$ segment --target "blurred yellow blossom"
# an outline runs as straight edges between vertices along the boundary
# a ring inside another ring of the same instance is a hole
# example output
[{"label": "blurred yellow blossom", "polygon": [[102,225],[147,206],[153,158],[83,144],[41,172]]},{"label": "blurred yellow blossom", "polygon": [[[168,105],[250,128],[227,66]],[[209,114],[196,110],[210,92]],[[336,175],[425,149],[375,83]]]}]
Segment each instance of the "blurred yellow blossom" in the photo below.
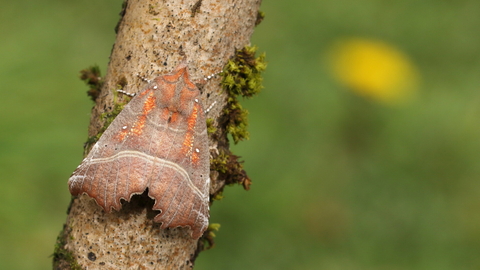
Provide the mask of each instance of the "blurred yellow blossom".
[{"label": "blurred yellow blossom", "polygon": [[415,68],[413,64],[405,54],[385,42],[358,38],[352,38],[336,42],[330,52],[330,64],[335,76],[340,82],[359,95],[366,96],[378,101],[389,104],[402,102],[410,98],[416,89],[418,81],[418,76]]}]

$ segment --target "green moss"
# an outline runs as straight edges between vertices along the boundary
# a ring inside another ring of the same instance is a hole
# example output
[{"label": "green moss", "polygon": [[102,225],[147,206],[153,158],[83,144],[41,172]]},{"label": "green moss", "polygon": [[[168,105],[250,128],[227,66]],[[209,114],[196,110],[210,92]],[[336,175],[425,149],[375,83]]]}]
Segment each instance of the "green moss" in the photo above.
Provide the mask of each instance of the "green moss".
[{"label": "green moss", "polygon": [[215,246],[215,242],[214,240],[216,236],[215,233],[215,231],[219,231],[220,227],[221,227],[219,223],[210,223],[206,231],[199,242],[202,242],[201,246],[201,250],[207,250],[212,248]]},{"label": "green moss", "polygon": [[211,201],[218,201],[223,199],[224,198],[223,193],[223,191],[220,191],[218,192],[211,197]]},{"label": "green moss", "polygon": [[[215,157],[211,159],[210,164],[210,169],[218,172],[219,174],[218,178],[225,179],[225,184],[228,185],[239,184],[243,185],[246,190],[250,189],[251,180],[247,175],[243,167],[243,162],[239,160],[239,157],[235,155],[230,152],[224,152],[224,150],[219,150],[219,154]],[[212,194],[212,200],[219,200],[224,197],[222,195],[222,190],[217,191],[219,192]]]},{"label": "green moss", "polygon": [[235,96],[240,95],[244,97],[251,97],[260,92],[263,87],[262,84],[262,78],[261,73],[266,69],[265,54],[255,57],[257,46],[247,46],[242,49],[236,51],[235,57],[228,62],[223,71],[223,75],[222,86],[226,89],[230,96]]},{"label": "green moss", "polygon": [[214,170],[219,172],[220,173],[226,173],[228,170],[228,165],[227,167],[228,161],[228,155],[222,152],[220,152],[220,154],[214,158],[210,160],[210,166],[211,170]]},{"label": "green moss", "polygon": [[266,69],[265,54],[255,57],[257,47],[246,46],[242,49],[236,51],[235,57],[226,64],[222,73],[223,77],[221,84],[226,91],[229,97],[227,101],[227,105],[224,110],[225,117],[223,123],[227,131],[231,135],[234,142],[235,143],[248,138],[249,134],[247,130],[248,123],[247,119],[248,111],[242,108],[238,100],[238,96],[249,98],[259,93],[262,88],[262,72]]},{"label": "green moss", "polygon": [[[211,159],[211,170],[218,172],[217,178],[225,181],[225,185],[240,184],[247,190],[250,188],[251,181],[243,168],[243,163],[238,156],[231,153],[228,149],[228,133],[235,144],[249,137],[247,129],[248,125],[248,111],[243,108],[239,102],[238,97],[250,98],[259,93],[262,88],[262,72],[266,69],[265,54],[255,57],[257,47],[246,46],[242,49],[236,51],[235,55],[226,65],[221,73],[223,77],[221,84],[228,96],[226,105],[223,110],[223,114],[219,119],[220,132],[210,129],[212,121],[207,121],[207,125],[210,135],[219,142],[219,153]],[[223,187],[210,196],[212,200],[220,200],[222,197]]]},{"label": "green moss", "polygon": [[101,114],[101,117],[104,121],[104,125],[101,130],[97,136],[100,137],[103,132],[104,132],[113,121],[119,113],[120,113],[131,98],[127,96],[125,100],[126,101],[120,102],[117,101],[118,96],[118,92],[116,91],[115,90],[114,99],[114,106],[112,111]]},{"label": "green moss", "polygon": [[113,121],[116,117],[122,110],[123,110],[124,106],[132,99],[126,95],[124,101],[120,102],[118,100],[118,92],[114,90],[114,106],[112,110],[113,111],[103,113],[100,117],[101,117],[104,123],[102,127],[96,135],[88,138],[84,148],[84,155],[86,155],[94,144],[98,141],[103,134],[103,133]]},{"label": "green moss", "polygon": [[244,109],[235,97],[229,97],[228,99],[226,108],[224,110],[225,115],[227,116],[226,121],[226,128],[227,132],[231,135],[233,140],[236,145],[240,140],[244,140],[249,138],[249,133],[247,129],[248,125],[248,111]]},{"label": "green moss", "polygon": [[219,223],[211,223],[210,225],[209,223],[208,229],[210,234],[214,237],[215,237],[215,233],[213,232],[218,231],[219,231],[219,230],[221,226]]},{"label": "green moss", "polygon": [[210,118],[207,118],[206,122],[207,124],[207,132],[209,135],[214,134],[217,130],[217,129],[214,125],[214,119]]},{"label": "green moss", "polygon": [[265,17],[265,13],[261,11],[258,11],[255,23],[255,26],[257,26],[262,22]]},{"label": "green moss", "polygon": [[76,261],[73,253],[64,248],[66,244],[64,230],[62,230],[57,238],[54,249],[53,260],[53,269],[66,269],[66,266],[73,270],[81,270],[82,268],[78,264]]},{"label": "green moss", "polygon": [[94,102],[100,93],[103,85],[103,81],[101,77],[101,75],[100,68],[96,65],[80,71],[80,79],[84,81],[90,88],[87,92],[87,94]]}]

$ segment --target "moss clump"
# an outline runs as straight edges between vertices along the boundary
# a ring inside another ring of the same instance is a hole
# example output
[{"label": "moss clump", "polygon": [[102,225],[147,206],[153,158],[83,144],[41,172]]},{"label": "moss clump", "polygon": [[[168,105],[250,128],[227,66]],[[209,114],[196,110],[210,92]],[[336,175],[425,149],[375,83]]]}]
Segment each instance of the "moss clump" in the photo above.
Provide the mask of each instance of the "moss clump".
[{"label": "moss clump", "polygon": [[222,72],[223,78],[221,83],[228,95],[227,105],[224,110],[224,115],[226,116],[223,120],[223,124],[235,143],[248,138],[249,134],[247,130],[248,123],[247,119],[248,111],[242,108],[238,100],[238,96],[249,98],[259,93],[262,88],[262,72],[266,69],[265,54],[255,57],[257,46],[247,46],[240,50],[237,50],[234,58],[229,61]]},{"label": "moss clump", "polygon": [[[235,155],[230,152],[225,152],[221,151],[217,157],[211,159],[210,166],[211,170],[216,170],[219,174],[218,179],[225,179],[225,184],[228,185],[239,184],[243,185],[244,189],[248,190],[250,189],[251,181],[247,175],[243,167],[243,161],[239,161],[239,156]],[[221,195],[222,191],[221,190],[215,194],[212,194],[212,199],[217,200],[221,199],[223,196]]]},{"label": "moss clump", "polygon": [[256,52],[258,48],[255,46],[247,46],[242,49],[236,51],[235,57],[228,62],[223,71],[223,76],[222,85],[227,91],[230,96],[235,96],[240,95],[244,97],[251,97],[260,92],[263,87],[262,84],[262,72],[266,69],[265,54],[255,57]]},{"label": "moss clump", "polygon": [[248,125],[248,111],[242,107],[238,100],[234,97],[229,97],[227,101],[227,105],[224,111],[227,118],[226,119],[227,124],[226,127],[227,132],[231,135],[233,140],[235,144],[242,140],[249,139],[249,133],[247,129]]},{"label": "moss clump", "polygon": [[214,240],[216,236],[215,233],[215,231],[219,231],[219,230],[221,226],[219,223],[210,223],[206,231],[202,237],[199,242],[203,242],[201,244],[201,251],[210,249],[214,247],[215,246],[215,242]]},{"label": "moss clump", "polygon": [[[262,88],[262,72],[266,69],[265,54],[255,57],[257,47],[246,46],[242,49],[236,51],[235,55],[225,66],[222,73],[223,78],[221,84],[228,96],[226,105],[223,110],[223,114],[219,119],[219,125],[222,129],[215,131],[211,126],[211,122],[207,121],[207,127],[211,136],[218,141],[219,151],[211,160],[210,166],[211,170],[217,172],[216,179],[222,179],[226,185],[241,184],[247,191],[250,187],[251,181],[243,167],[243,163],[238,156],[232,154],[228,147],[228,135],[229,133],[235,143],[248,138],[249,134],[247,130],[248,122],[248,111],[243,108],[238,100],[239,96],[249,98],[259,93]],[[222,199],[223,186],[210,196],[212,200],[218,200]]]},{"label": "moss clump", "polygon": [[87,94],[91,99],[94,102],[99,95],[101,91],[101,87],[103,86],[103,78],[102,80],[101,75],[100,68],[96,65],[80,71],[80,79],[84,81],[90,88],[87,92]]},{"label": "moss clump", "polygon": [[261,11],[258,11],[255,23],[255,26],[257,26],[262,22],[265,17],[265,13]]},{"label": "moss clump", "polygon": [[227,167],[228,161],[228,155],[222,152],[219,152],[221,153],[210,161],[210,167],[211,169],[219,172],[220,173],[226,173],[228,170],[228,165]]}]

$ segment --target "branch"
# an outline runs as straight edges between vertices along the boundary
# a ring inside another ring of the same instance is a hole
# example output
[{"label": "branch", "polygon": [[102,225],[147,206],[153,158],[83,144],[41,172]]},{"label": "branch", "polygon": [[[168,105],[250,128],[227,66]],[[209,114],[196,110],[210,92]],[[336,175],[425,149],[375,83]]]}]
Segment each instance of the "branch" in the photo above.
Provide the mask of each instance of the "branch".
[{"label": "branch", "polygon": [[[258,20],[258,10],[261,0],[218,1],[212,0],[157,1],[149,0],[130,0],[124,2],[122,18],[117,26],[117,38],[112,51],[106,75],[98,92],[93,90],[96,106],[92,109],[91,124],[88,131],[90,139],[86,147],[87,152],[126,102],[126,97],[117,95],[116,89],[124,89],[129,92],[138,92],[146,86],[135,74],[150,78],[170,72],[186,57],[192,81],[198,81],[207,75],[220,72],[238,50],[247,46],[255,25]],[[153,217],[157,214],[152,209],[153,201],[144,194],[140,196],[134,196],[130,203],[124,203],[121,211],[106,213],[92,199],[85,195],[73,199],[64,228],[58,239],[54,259],[54,269],[135,269],[139,268],[158,269],[191,269],[196,256],[203,245],[202,240],[192,239],[189,228],[180,227],[169,229],[161,229],[158,223],[153,222]],[[210,131],[217,130],[211,137],[210,144],[212,156],[224,158],[234,166],[220,162],[220,169],[211,175],[212,181],[210,192],[212,196],[219,194],[225,184],[232,181],[228,174],[238,174],[236,181],[248,187],[249,181],[241,168],[237,168],[239,162],[228,150],[226,135],[227,125],[232,117],[225,114],[233,100],[227,91],[223,91],[220,82],[221,78],[217,77],[202,87],[202,101],[205,109],[212,104],[216,104],[208,113]]]}]

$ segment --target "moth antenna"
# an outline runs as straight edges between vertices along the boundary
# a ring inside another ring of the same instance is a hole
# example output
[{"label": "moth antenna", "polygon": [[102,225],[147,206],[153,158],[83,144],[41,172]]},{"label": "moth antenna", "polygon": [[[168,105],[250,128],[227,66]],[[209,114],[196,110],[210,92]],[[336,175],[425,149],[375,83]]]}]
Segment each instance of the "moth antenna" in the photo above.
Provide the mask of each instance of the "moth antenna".
[{"label": "moth antenna", "polygon": [[[133,97],[137,94],[136,93],[132,93],[122,90],[117,90],[117,92],[124,94],[128,96]],[[143,81],[149,83],[152,81],[143,76],[138,73],[135,75]],[[154,87],[155,89],[157,88],[155,87]]]},{"label": "moth antenna", "polygon": [[124,94],[128,96],[133,97],[137,94],[135,93],[133,93],[127,92],[123,90],[117,90],[117,92]]},{"label": "moth antenna", "polygon": [[214,78],[215,77],[219,74],[223,72],[221,70],[220,72],[214,73],[203,78],[203,79],[205,82],[209,80]]},{"label": "moth antenna", "polygon": [[210,75],[206,76],[202,79],[200,79],[196,80],[195,85],[196,83],[197,89],[198,87],[201,92],[203,87],[209,80],[210,80],[216,77],[216,75],[217,75],[223,72],[224,71],[219,71],[221,72],[213,73]]},{"label": "moth antenna", "polygon": [[142,80],[143,81],[149,83],[152,81],[143,76],[137,73],[136,76]]},{"label": "moth antenna", "polygon": [[216,103],[216,101],[215,101],[206,109],[205,113],[207,113],[213,108]]}]

